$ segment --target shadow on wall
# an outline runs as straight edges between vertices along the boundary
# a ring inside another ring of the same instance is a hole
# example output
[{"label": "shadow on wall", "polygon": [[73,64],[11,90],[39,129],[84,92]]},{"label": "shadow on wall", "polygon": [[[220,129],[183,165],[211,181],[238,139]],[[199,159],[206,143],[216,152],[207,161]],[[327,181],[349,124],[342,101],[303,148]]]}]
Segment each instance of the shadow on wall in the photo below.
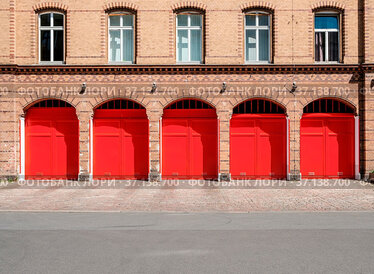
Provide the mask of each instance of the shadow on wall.
[{"label": "shadow on wall", "polygon": [[202,119],[196,122],[192,120],[190,124],[191,128],[192,145],[190,154],[191,160],[190,167],[193,173],[192,172],[193,177],[200,178],[207,180],[216,180],[218,177],[218,152],[217,129],[217,119]]},{"label": "shadow on wall", "polygon": [[326,153],[327,157],[332,157],[332,159],[326,159],[326,166],[327,176],[333,177],[344,178],[354,178],[354,122],[351,118],[350,120],[345,119],[342,121],[336,120],[335,122],[331,119],[326,123],[328,132],[326,138],[329,138],[327,149]]},{"label": "shadow on wall", "polygon": [[51,153],[56,153],[58,158],[67,157],[63,160],[66,162],[66,166],[62,166],[56,165],[57,175],[59,175],[63,178],[74,180],[78,179],[79,169],[79,129],[78,120],[72,121],[68,124],[65,124],[64,121],[55,123],[56,141],[58,143],[57,148],[62,149],[62,151],[55,151]]},{"label": "shadow on wall", "polygon": [[277,179],[285,179],[287,175],[287,168],[286,161],[287,157],[286,152],[286,119],[279,119],[275,120],[261,119],[258,124],[260,146],[264,151],[257,151],[259,161],[262,165],[258,165],[259,176],[264,178]]}]

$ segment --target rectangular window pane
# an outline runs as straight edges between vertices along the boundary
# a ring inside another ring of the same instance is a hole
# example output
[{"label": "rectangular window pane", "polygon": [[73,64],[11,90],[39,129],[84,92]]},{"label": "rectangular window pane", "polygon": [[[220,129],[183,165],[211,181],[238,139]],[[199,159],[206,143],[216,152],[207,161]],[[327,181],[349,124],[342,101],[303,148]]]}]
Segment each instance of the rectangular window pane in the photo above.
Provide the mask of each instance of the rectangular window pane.
[{"label": "rectangular window pane", "polygon": [[51,32],[49,31],[43,31],[42,29],[41,34],[40,41],[41,51],[41,55],[40,60],[43,61],[51,61],[51,51],[50,47],[51,43],[51,38],[50,36]]},{"label": "rectangular window pane", "polygon": [[109,20],[110,18],[110,26],[120,26],[120,16],[118,15],[110,15]]},{"label": "rectangular window pane", "polygon": [[203,16],[199,15],[192,15],[190,16],[191,20],[191,26],[201,26],[201,20],[202,22],[201,17]]},{"label": "rectangular window pane", "polygon": [[315,61],[320,62],[326,61],[325,60],[325,45],[326,47],[325,38],[325,32],[316,32],[315,35]]},{"label": "rectangular window pane", "polygon": [[257,59],[256,40],[256,30],[246,30],[246,56],[247,56],[246,60],[249,61],[256,61]]},{"label": "rectangular window pane", "polygon": [[51,15],[49,12],[48,14],[44,14],[40,16],[40,22],[41,26],[51,26],[51,22],[50,18],[51,19],[50,15]]},{"label": "rectangular window pane", "polygon": [[53,43],[54,51],[54,61],[63,61],[63,43],[64,45],[63,38],[63,31],[61,30],[58,30],[54,31],[54,39]]},{"label": "rectangular window pane", "polygon": [[178,60],[180,62],[185,62],[189,61],[188,56],[188,31],[186,30],[178,30],[177,39]]},{"label": "rectangular window pane", "polygon": [[269,61],[269,31],[267,30],[259,30],[259,61]]},{"label": "rectangular window pane", "polygon": [[63,26],[63,15],[61,14],[56,14],[56,12],[53,16],[54,24],[54,26]]},{"label": "rectangular window pane", "polygon": [[256,26],[256,16],[254,15],[246,15],[246,26]]},{"label": "rectangular window pane", "polygon": [[122,16],[123,18],[123,26],[131,26],[132,28],[133,24],[133,16],[131,15],[126,15]]},{"label": "rectangular window pane", "polygon": [[336,16],[316,16],[315,19],[315,28],[318,29],[338,29],[338,17]]},{"label": "rectangular window pane", "polygon": [[329,61],[339,61],[339,41],[338,32],[329,32],[328,35],[328,39],[329,57]]},{"label": "rectangular window pane", "polygon": [[269,24],[269,16],[267,15],[260,15],[258,16],[259,20],[259,26],[268,26]]},{"label": "rectangular window pane", "polygon": [[120,37],[120,31],[118,30],[112,30],[109,32],[110,38],[110,61],[117,62],[121,61],[120,51],[121,49],[120,42],[121,44]]},{"label": "rectangular window pane", "polygon": [[191,61],[201,61],[201,56],[202,48],[201,41],[201,30],[191,30]]},{"label": "rectangular window pane", "polygon": [[133,31],[131,30],[123,30],[123,61],[130,62],[134,61],[133,60]]},{"label": "rectangular window pane", "polygon": [[177,25],[180,26],[188,26],[188,15],[178,15],[177,18]]}]

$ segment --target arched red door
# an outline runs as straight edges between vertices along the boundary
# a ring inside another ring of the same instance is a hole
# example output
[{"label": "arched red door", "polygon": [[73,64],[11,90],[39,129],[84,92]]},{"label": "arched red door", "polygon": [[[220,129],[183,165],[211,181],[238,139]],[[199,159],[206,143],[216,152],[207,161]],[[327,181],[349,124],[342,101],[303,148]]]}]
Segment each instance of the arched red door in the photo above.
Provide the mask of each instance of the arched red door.
[{"label": "arched red door", "polygon": [[230,166],[232,179],[283,179],[287,177],[287,122],[284,108],[274,103],[266,100],[254,99],[242,103],[234,108],[233,115],[230,124]]},{"label": "arched red door", "polygon": [[26,179],[77,179],[79,171],[79,125],[75,109],[69,104],[63,101],[57,100],[45,100],[34,105],[26,111],[25,124],[25,149],[26,163],[25,170]]},{"label": "arched red door", "polygon": [[164,109],[162,124],[162,175],[164,179],[211,179],[213,180],[218,178],[218,162],[217,117],[215,109],[203,102],[198,100],[187,99],[176,102]]},{"label": "arched red door", "polygon": [[149,139],[148,135],[149,129],[149,124],[145,108],[135,102],[128,100],[114,100],[103,104],[96,109],[94,113],[93,126],[93,174],[95,179],[131,179],[146,180],[148,177],[148,155]]},{"label": "arched red door", "polygon": [[301,120],[300,133],[300,161],[302,178],[321,178],[325,179],[334,178],[354,178],[355,138],[355,128],[354,109],[340,101],[329,99],[320,99],[311,103],[304,108],[304,113]]}]

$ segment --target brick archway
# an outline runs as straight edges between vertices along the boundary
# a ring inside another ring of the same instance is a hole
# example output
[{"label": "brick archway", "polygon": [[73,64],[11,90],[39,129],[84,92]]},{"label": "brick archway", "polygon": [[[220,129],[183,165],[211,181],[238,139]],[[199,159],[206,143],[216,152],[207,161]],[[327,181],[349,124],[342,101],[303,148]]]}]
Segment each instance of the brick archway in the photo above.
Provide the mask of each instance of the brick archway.
[{"label": "brick archway", "polygon": [[28,105],[25,111],[25,116],[21,121],[21,159],[21,174],[27,179],[78,179],[79,169],[79,123],[75,107],[71,104],[65,101],[57,99],[49,99],[45,100],[39,100]]},{"label": "brick archway", "polygon": [[165,106],[163,114],[161,140],[162,156],[162,175],[164,179],[203,179],[214,180],[218,178],[218,123],[216,109],[210,104],[201,100],[193,98],[186,98],[175,100]]}]

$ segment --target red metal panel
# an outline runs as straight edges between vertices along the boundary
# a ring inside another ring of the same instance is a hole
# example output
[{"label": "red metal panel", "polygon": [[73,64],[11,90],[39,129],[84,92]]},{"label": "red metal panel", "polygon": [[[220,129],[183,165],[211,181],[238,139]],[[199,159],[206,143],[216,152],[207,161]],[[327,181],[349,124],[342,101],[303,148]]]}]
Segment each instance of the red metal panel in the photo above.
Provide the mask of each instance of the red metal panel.
[{"label": "red metal panel", "polygon": [[148,157],[149,151],[149,139],[148,135],[149,125],[148,118],[144,118],[142,119],[127,119],[123,120],[123,154],[123,174],[127,175],[128,174],[135,179],[148,179],[149,163]]},{"label": "red metal panel", "polygon": [[231,120],[230,127],[230,161],[231,175],[233,179],[282,179],[286,177],[287,171],[287,131],[287,123],[285,115],[281,114],[234,114]]},{"label": "red metal panel", "polygon": [[255,168],[256,162],[256,128],[254,119],[236,119],[235,116],[231,119],[230,132],[230,163],[231,175],[233,179],[239,179],[256,174]]},{"label": "red metal panel", "polygon": [[93,122],[93,132],[94,136],[93,141],[93,161],[93,174],[95,179],[105,179],[122,175],[122,160],[121,127],[121,123],[120,119],[97,119],[95,118]]},{"label": "red metal panel", "polygon": [[78,120],[76,116],[74,108],[32,108],[27,111],[25,132],[26,134],[26,179],[77,179],[79,170],[79,129]]},{"label": "red metal panel", "polygon": [[300,133],[301,137],[300,143],[301,171],[303,178],[354,178],[354,114],[304,114],[301,123]]},{"label": "red metal panel", "polygon": [[190,119],[189,123],[191,148],[190,149],[190,176],[197,179],[216,179],[218,174],[217,167],[218,150],[217,147],[217,119],[196,119]]},{"label": "red metal panel", "polygon": [[301,172],[304,178],[308,177],[309,178],[317,177],[321,178],[324,177],[325,171],[325,133],[324,124],[323,120],[315,119],[304,119],[304,117],[301,121],[300,136],[300,148],[301,154],[300,156]]},{"label": "red metal panel", "polygon": [[93,173],[95,179],[136,179],[143,180],[148,178],[148,163],[149,139],[148,135],[149,123],[144,109],[128,110],[120,110],[105,109],[101,110],[96,110],[93,123],[93,148],[94,154],[93,158],[94,162]]},{"label": "red metal panel", "polygon": [[162,136],[163,140],[162,145],[162,174],[164,179],[217,179],[218,173],[217,161],[218,157],[217,126],[217,120],[215,110],[211,109],[207,110],[185,109],[165,110],[162,122]]},{"label": "red metal panel", "polygon": [[163,169],[162,174],[165,179],[174,179],[180,176],[187,178],[190,174],[189,166],[190,158],[189,147],[190,149],[189,134],[189,119],[182,119],[164,118],[162,121],[162,130],[163,138],[162,157]]}]

